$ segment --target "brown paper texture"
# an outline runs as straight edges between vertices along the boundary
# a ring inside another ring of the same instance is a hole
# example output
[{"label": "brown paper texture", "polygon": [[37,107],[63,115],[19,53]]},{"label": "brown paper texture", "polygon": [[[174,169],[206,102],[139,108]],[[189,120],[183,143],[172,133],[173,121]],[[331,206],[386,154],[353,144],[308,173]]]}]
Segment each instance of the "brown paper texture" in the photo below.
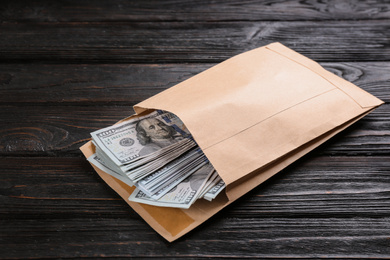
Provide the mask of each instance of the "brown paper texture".
[{"label": "brown paper texture", "polygon": [[[278,43],[274,43],[233,57],[183,82],[134,106],[136,116],[150,109],[159,109],[171,112],[180,117],[187,127],[200,147],[227,185],[226,193],[211,202],[199,200],[187,210],[150,206],[131,202],[127,199],[132,191],[125,184],[96,168],[99,175],[136,211],[159,233],[169,241],[173,241],[202,223],[223,208],[238,198],[356,121],[384,102],[343,79],[325,70],[318,64]],[[86,157],[93,153],[93,146],[89,142],[81,148]]]}]

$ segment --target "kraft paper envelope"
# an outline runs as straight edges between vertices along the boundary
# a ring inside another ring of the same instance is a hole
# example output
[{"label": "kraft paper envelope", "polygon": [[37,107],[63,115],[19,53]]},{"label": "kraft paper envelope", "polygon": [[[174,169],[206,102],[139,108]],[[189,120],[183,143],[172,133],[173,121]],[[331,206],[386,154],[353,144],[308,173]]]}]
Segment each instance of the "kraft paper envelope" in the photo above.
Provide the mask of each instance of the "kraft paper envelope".
[{"label": "kraft paper envelope", "polygon": [[[274,43],[269,45],[235,56],[189,79],[134,106],[135,114],[133,118],[152,109],[159,109],[169,111],[177,115],[185,124],[204,153],[227,185],[226,191],[211,202],[201,199],[188,209],[166,208],[146,205],[129,201],[128,198],[134,189],[94,166],[100,176],[148,223],[160,234],[169,241],[179,238],[258,185],[353,123],[383,103],[382,101],[343,79],[327,71],[315,62],[278,43]],[[89,141],[81,149],[87,158],[94,153],[94,146]]]}]

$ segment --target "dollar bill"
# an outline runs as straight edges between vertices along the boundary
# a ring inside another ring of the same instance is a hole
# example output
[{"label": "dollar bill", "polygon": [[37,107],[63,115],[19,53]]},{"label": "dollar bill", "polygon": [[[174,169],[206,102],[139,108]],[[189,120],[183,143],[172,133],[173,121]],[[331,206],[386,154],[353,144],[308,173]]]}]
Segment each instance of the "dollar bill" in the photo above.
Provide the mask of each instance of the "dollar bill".
[{"label": "dollar bill", "polygon": [[193,147],[198,146],[192,139],[186,138],[161,149],[142,158],[135,160],[130,163],[119,166],[124,172],[128,171],[132,171],[133,169],[141,167],[149,164],[150,163],[154,163],[158,160],[166,161],[170,158],[175,158],[179,156],[186,151]]},{"label": "dollar bill", "polygon": [[196,142],[195,144],[192,140],[190,143],[186,143],[177,148],[174,152],[165,155],[157,158],[154,158],[154,160],[150,161],[129,170],[128,171],[127,165],[123,166],[119,168],[126,173],[129,178],[136,182],[141,179],[158,169],[166,165],[184,154],[190,149],[196,147]]},{"label": "dollar bill", "polygon": [[203,196],[203,198],[210,201],[216,198],[218,194],[219,194],[224,190],[226,186],[223,180],[221,179],[217,185],[215,186]]},{"label": "dollar bill", "polygon": [[188,209],[196,200],[203,187],[207,181],[214,172],[214,169],[209,162],[190,176],[181,182],[175,187],[169,190],[170,191],[157,200],[153,199],[141,191],[142,190],[137,189],[130,195],[129,200],[132,201],[146,204],[151,205],[163,207],[171,207]]},{"label": "dollar bill", "polygon": [[97,146],[118,166],[127,164],[157,153],[152,158],[158,157],[158,154],[161,153],[161,149],[177,143],[184,138],[191,137],[187,129],[178,117],[171,113],[157,110],[149,114],[135,119],[130,119],[119,124],[114,125],[91,133],[93,139]]},{"label": "dollar bill", "polygon": [[87,158],[88,161],[103,171],[120,180],[130,186],[134,186],[134,183],[124,174],[120,171],[115,170],[111,168],[100,158],[95,154],[94,154]]},{"label": "dollar bill", "polygon": [[221,180],[217,172],[214,170],[213,174],[210,177],[202,189],[202,190],[198,196],[200,196],[197,198],[203,198],[204,195],[216,185]]},{"label": "dollar bill", "polygon": [[172,162],[162,169],[156,172],[142,180],[137,183],[139,185],[136,186],[153,199],[157,200],[172,189],[176,185],[195,172],[204,165],[208,163],[207,159],[204,155],[199,148],[189,152],[184,156]]}]

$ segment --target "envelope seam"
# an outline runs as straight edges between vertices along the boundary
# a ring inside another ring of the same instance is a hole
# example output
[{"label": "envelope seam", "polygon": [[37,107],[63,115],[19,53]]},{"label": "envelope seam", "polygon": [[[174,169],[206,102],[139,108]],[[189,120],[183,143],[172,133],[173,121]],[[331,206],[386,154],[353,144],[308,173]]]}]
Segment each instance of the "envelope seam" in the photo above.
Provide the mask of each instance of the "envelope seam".
[{"label": "envelope seam", "polygon": [[[334,86],[342,92],[356,103],[362,108],[364,108],[359,102],[352,97],[336,84],[328,79],[327,77],[309,67],[302,63],[281,53],[271,48],[269,47],[271,46],[266,46],[266,50],[267,49],[290,60],[308,69],[324,79],[328,82]],[[324,68],[320,65],[321,67],[322,70]]]},{"label": "envelope seam", "polygon": [[282,110],[281,110],[274,114],[256,123],[241,130],[233,135],[230,136],[224,139],[205,148],[202,148],[202,150],[206,150],[225,141],[226,140],[231,138],[242,133],[255,126],[277,115],[294,107],[322,95],[331,91],[338,90],[340,89],[338,88],[334,88],[325,91],[309,98],[301,101],[290,106]]}]

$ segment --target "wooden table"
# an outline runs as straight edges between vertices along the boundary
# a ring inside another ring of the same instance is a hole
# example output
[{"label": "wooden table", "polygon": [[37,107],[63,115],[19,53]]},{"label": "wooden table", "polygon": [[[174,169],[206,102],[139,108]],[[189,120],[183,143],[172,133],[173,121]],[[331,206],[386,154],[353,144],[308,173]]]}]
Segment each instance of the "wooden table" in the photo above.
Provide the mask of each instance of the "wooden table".
[{"label": "wooden table", "polygon": [[[0,224],[0,259],[75,258],[246,258],[283,259],[288,258],[389,259],[390,252],[390,104],[390,1],[221,1],[75,1],[14,0],[3,1],[0,10],[0,133]],[[238,200],[205,223],[174,243],[168,243],[154,231],[114,192],[96,174],[78,149],[90,137],[89,133],[131,115],[133,105],[182,81],[234,55],[275,41],[279,42],[317,61],[327,69],[359,86],[385,101],[384,105],[351,127]]]}]

